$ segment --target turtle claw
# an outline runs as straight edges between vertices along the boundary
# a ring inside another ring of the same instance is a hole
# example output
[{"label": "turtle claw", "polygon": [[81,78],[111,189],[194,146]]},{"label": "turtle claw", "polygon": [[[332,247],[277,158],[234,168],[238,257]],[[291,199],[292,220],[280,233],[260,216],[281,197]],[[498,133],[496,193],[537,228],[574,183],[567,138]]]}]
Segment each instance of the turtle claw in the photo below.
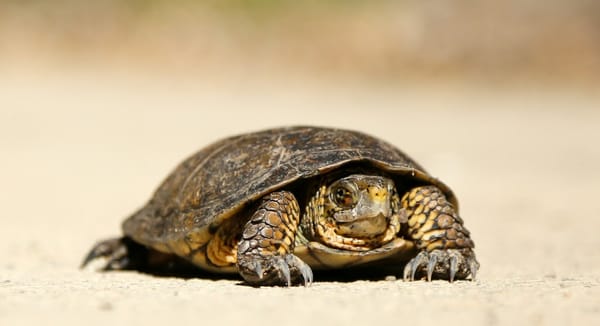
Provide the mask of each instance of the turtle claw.
[{"label": "turtle claw", "polygon": [[[299,272],[301,275],[303,282],[303,286],[307,287],[311,285],[313,281],[313,273],[311,269],[308,264],[304,263],[301,259],[294,255],[287,255],[286,260],[291,257],[294,261],[294,262],[290,265],[295,267]],[[290,286],[290,284],[287,285]]]},{"label": "turtle claw", "polygon": [[313,279],[313,274],[311,268],[299,258],[291,253],[284,256],[258,257],[255,255],[248,255],[240,257],[238,261],[238,267],[240,273],[247,283],[255,286],[272,285],[283,285],[289,287],[296,284],[301,283],[305,286],[311,286]]},{"label": "turtle claw", "polygon": [[102,271],[135,269],[140,265],[142,255],[144,254],[144,250],[128,238],[112,238],[98,243],[93,247],[85,258],[79,268],[83,268],[96,259],[101,258],[106,258],[107,262],[101,269]]},{"label": "turtle claw", "polygon": [[429,281],[429,283],[432,279],[433,272],[438,260],[438,256],[433,254],[431,255],[430,256],[429,261],[427,265],[427,281]]},{"label": "turtle claw", "polygon": [[86,266],[92,261],[98,258],[107,258],[108,260],[106,264],[102,269],[104,270],[119,269],[124,269],[119,267],[125,266],[126,262],[121,260],[126,257],[127,249],[123,243],[121,238],[114,238],[98,242],[90,251],[80,266],[80,268],[84,268]]},{"label": "turtle claw", "polygon": [[405,281],[415,281],[415,276],[426,272],[427,281],[431,281],[434,276],[444,279],[448,279],[451,283],[456,279],[465,279],[469,274],[474,281],[479,265],[475,258],[474,253],[470,250],[449,249],[443,250],[436,249],[430,252],[422,251],[405,265],[403,276]]},{"label": "turtle claw", "polygon": [[415,276],[417,272],[420,268],[422,264],[423,264],[429,261],[428,253],[424,251],[422,251],[408,263],[407,264],[404,269],[403,277],[405,281],[409,280],[411,281],[415,280]]},{"label": "turtle claw", "polygon": [[276,266],[279,271],[280,275],[280,276],[287,286],[287,287],[291,287],[291,276],[290,269],[286,260],[282,259],[281,257],[277,257],[276,260]]},{"label": "turtle claw", "polygon": [[300,279],[301,277],[304,286],[307,287],[311,285],[313,281],[313,274],[311,268],[299,258],[292,254],[285,255],[284,274],[286,276],[287,284],[289,288],[292,284],[291,274],[290,271],[293,271],[294,279]]},{"label": "turtle claw", "polygon": [[468,261],[469,269],[471,277],[471,280],[474,281],[476,280],[476,275],[479,267],[479,263],[473,258]]},{"label": "turtle claw", "polygon": [[452,283],[454,280],[457,270],[458,261],[458,257],[455,255],[451,255],[450,258],[449,278],[449,282]]}]

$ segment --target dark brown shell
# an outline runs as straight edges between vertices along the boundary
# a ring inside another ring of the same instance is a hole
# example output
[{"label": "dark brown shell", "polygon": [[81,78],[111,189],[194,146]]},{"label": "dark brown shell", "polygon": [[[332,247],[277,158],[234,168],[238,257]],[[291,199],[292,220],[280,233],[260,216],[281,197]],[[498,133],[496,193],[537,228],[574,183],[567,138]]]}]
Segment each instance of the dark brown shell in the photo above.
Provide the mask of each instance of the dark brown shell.
[{"label": "dark brown shell", "polygon": [[187,159],[178,166],[157,190],[149,203],[125,221],[123,225],[124,232],[140,243],[158,248],[163,248],[195,233],[212,233],[223,221],[264,195],[293,183],[300,183],[306,179],[341,168],[348,164],[366,164],[401,178],[423,184],[434,184],[440,187],[454,204],[458,204],[450,189],[438,180],[429,176],[418,164],[394,146],[366,134],[348,130],[312,127],[290,127],[255,132],[227,138],[210,145]]}]

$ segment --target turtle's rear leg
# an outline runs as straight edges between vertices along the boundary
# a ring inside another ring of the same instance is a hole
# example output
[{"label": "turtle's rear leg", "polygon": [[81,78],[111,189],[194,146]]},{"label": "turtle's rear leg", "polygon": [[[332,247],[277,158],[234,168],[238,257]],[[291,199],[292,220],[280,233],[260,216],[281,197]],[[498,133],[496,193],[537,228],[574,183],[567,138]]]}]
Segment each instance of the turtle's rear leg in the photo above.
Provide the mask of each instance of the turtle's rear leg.
[{"label": "turtle's rear leg", "polygon": [[278,191],[264,197],[262,202],[251,218],[244,227],[241,239],[238,244],[237,263],[239,272],[248,284],[259,286],[264,285],[285,285],[290,286],[301,282],[308,286],[312,281],[312,272],[309,266],[293,254],[295,237],[299,220],[299,209],[297,201],[292,193],[285,191]]},{"label": "turtle's rear leg", "polygon": [[94,260],[100,258],[106,259],[106,263],[102,269],[103,271],[120,270],[134,270],[152,274],[161,275],[180,274],[185,275],[199,271],[198,269],[190,263],[182,258],[172,254],[163,253],[147,247],[136,242],[128,237],[122,237],[118,238],[113,238],[98,242],[91,250],[85,258],[81,265],[81,269]]},{"label": "turtle's rear leg", "polygon": [[82,268],[92,261],[98,258],[106,258],[107,260],[106,264],[101,270],[139,270],[145,268],[148,255],[148,249],[127,237],[122,237],[120,238],[113,238],[98,242],[91,250],[85,258],[81,265]]}]

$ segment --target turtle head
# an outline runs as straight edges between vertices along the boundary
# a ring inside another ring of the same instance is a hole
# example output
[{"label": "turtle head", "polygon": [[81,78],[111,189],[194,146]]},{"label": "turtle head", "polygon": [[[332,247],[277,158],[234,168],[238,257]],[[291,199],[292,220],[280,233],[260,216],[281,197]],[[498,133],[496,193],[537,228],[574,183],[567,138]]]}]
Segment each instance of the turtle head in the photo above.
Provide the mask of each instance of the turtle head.
[{"label": "turtle head", "polygon": [[344,237],[357,238],[372,238],[385,232],[388,228],[390,219],[393,214],[393,201],[397,199],[394,183],[391,179],[381,176],[354,174],[337,180],[326,186],[323,196],[324,206],[323,214],[331,227],[335,228],[335,233]]}]

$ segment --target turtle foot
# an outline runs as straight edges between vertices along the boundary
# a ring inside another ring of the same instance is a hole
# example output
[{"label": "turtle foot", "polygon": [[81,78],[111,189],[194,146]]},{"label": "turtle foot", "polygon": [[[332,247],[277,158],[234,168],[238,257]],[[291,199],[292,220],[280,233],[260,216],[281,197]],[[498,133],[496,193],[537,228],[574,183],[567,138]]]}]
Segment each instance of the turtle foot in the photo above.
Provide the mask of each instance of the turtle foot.
[{"label": "turtle foot", "polygon": [[92,261],[99,258],[106,258],[107,261],[102,270],[106,271],[113,270],[127,270],[138,269],[141,263],[145,260],[146,252],[145,248],[126,237],[114,238],[98,242],[91,250],[85,258],[80,267],[83,268]]},{"label": "turtle foot", "polygon": [[238,258],[238,267],[241,275],[247,283],[254,286],[277,285],[289,286],[301,284],[308,286],[313,282],[313,274],[311,268],[299,258],[292,254],[287,254],[283,256],[276,256],[264,257],[256,255],[248,254]]},{"label": "turtle foot", "polygon": [[312,283],[313,276],[311,268],[297,256],[293,255],[296,231],[299,221],[299,209],[297,200],[291,192],[285,191],[280,191],[266,195],[256,211],[245,225],[237,249],[237,266],[240,274],[248,284],[255,286],[277,285],[290,286],[303,283],[306,287]]},{"label": "turtle foot", "polygon": [[430,252],[422,251],[415,257],[408,262],[404,269],[404,280],[414,281],[417,276],[425,274],[427,278],[427,281],[431,281],[433,277],[441,279],[448,279],[451,283],[456,279],[466,279],[470,274],[471,280],[475,280],[479,265],[472,250],[468,249],[436,249]]}]

